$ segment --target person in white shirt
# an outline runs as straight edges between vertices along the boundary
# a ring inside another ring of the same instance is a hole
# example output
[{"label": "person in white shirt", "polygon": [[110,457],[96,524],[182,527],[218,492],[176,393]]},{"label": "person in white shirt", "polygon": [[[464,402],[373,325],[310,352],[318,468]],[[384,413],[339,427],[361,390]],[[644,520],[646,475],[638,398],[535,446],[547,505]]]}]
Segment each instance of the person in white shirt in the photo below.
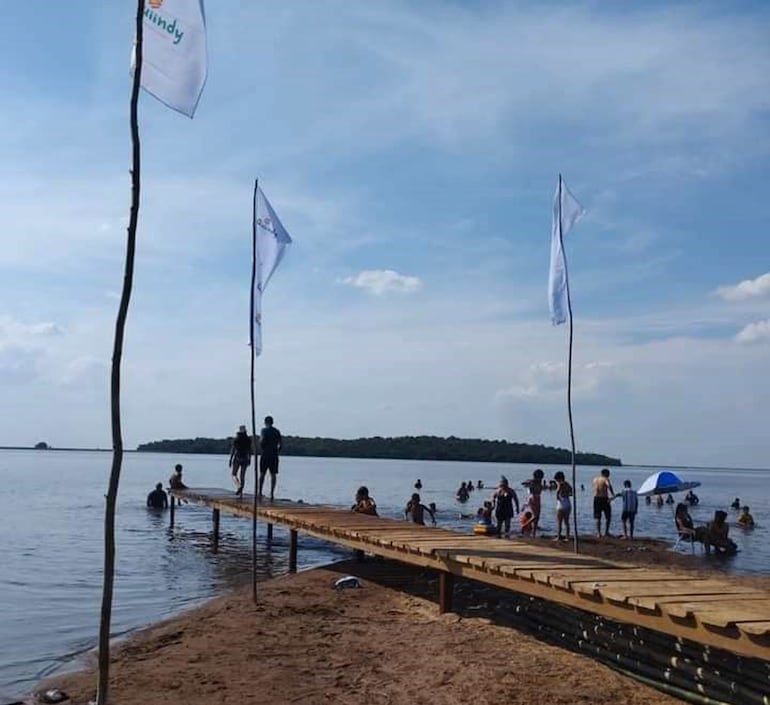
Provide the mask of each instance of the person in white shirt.
[{"label": "person in white shirt", "polygon": [[623,534],[622,539],[634,539],[634,534],[635,519],[638,509],[638,496],[636,491],[632,489],[630,480],[625,480],[621,496],[622,498],[622,513],[621,517],[623,529]]}]

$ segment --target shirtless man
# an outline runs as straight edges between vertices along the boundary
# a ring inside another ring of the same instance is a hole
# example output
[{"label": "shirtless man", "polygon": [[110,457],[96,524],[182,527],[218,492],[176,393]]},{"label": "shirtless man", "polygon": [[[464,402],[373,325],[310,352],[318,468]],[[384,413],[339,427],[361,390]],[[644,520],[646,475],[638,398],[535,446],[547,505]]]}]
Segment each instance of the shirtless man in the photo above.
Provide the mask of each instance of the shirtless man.
[{"label": "shirtless man", "polygon": [[603,468],[600,474],[593,479],[593,485],[594,495],[593,504],[594,518],[596,521],[597,537],[601,537],[601,520],[603,514],[605,518],[605,536],[609,536],[609,528],[611,517],[611,500],[616,496],[609,479],[610,475],[609,469]]},{"label": "shirtless man", "polygon": [[428,511],[434,526],[436,524],[435,515],[431,508],[421,504],[419,493],[413,493],[405,509],[405,518],[409,519],[411,516],[411,520],[416,524],[425,525],[425,512]]}]

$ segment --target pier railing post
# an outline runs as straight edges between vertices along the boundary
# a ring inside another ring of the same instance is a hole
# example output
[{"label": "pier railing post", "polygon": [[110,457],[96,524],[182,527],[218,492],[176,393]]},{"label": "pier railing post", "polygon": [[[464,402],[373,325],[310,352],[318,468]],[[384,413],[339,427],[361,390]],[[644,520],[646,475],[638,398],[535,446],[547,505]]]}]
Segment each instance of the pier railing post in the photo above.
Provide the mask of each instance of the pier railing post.
[{"label": "pier railing post", "polygon": [[273,524],[268,522],[267,527],[267,541],[268,543],[272,542],[273,538]]},{"label": "pier railing post", "polygon": [[439,577],[439,613],[442,614],[453,611],[453,600],[454,576],[452,573],[441,571]]},{"label": "pier railing post", "polygon": [[174,527],[175,513],[175,498],[173,493],[170,498],[170,527],[172,528]]},{"label": "pier railing post", "polygon": [[289,544],[289,573],[296,573],[297,569],[297,549],[298,531],[291,528],[289,536],[290,539]]},{"label": "pier railing post", "polygon": [[214,553],[218,552],[219,541],[220,525],[220,509],[214,507],[213,512],[213,551]]}]

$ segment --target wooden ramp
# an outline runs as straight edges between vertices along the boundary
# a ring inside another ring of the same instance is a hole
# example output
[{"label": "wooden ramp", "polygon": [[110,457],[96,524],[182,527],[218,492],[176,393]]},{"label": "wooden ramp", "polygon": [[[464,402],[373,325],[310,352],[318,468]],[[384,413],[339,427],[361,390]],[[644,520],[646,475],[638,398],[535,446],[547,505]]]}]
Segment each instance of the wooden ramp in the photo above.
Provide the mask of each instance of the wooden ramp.
[{"label": "wooden ramp", "polygon": [[[270,525],[279,524],[290,528],[290,569],[296,570],[297,533],[299,532],[370,554],[440,571],[440,609],[451,610],[453,576],[460,576],[638,626],[770,662],[770,592],[731,584],[717,576],[705,579],[680,571],[643,567],[565,552],[541,542],[468,535],[444,529],[419,526],[402,521],[353,513],[342,509],[282,501],[257,506],[258,518]],[[219,511],[249,518],[253,517],[253,496],[247,495],[241,499],[222,489],[172,490],[172,497],[208,506],[214,509],[215,542],[218,537]]]}]

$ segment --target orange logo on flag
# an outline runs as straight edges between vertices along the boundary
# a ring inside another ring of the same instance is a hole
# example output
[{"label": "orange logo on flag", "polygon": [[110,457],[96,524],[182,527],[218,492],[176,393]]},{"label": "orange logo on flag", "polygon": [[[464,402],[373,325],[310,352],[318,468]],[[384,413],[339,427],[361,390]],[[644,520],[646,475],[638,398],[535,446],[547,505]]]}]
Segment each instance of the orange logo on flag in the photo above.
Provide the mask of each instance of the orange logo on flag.
[{"label": "orange logo on flag", "polygon": [[157,10],[163,3],[163,0],[149,0],[149,3],[152,8]]}]

